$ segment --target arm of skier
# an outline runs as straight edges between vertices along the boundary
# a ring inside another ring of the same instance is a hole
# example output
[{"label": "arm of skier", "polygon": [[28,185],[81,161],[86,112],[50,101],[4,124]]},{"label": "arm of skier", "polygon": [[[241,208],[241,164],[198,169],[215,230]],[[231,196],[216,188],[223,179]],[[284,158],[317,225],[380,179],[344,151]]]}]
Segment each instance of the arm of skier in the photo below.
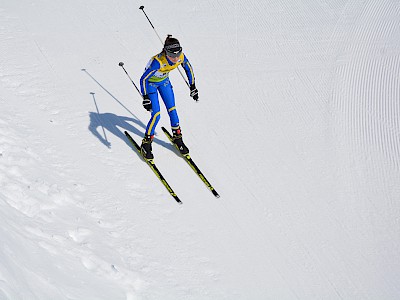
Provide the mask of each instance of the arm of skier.
[{"label": "arm of skier", "polygon": [[198,91],[195,85],[195,78],[194,74],[193,69],[189,61],[185,55],[184,56],[184,60],[182,64],[182,66],[184,69],[187,76],[189,82],[190,92],[190,96],[196,101],[198,101],[199,97],[198,95]]},{"label": "arm of skier", "polygon": [[160,67],[160,65],[158,61],[154,59],[152,59],[148,64],[143,74],[140,79],[140,83],[141,91],[143,99],[142,105],[147,111],[151,111],[152,107],[152,104],[148,94],[148,90],[149,80],[152,76]]},{"label": "arm of skier", "polygon": [[142,76],[141,75],[140,82],[141,92],[143,96],[148,94],[147,89],[148,91],[149,80],[156,71],[160,68],[160,64],[156,59],[152,59],[148,64],[146,67],[145,71]]}]

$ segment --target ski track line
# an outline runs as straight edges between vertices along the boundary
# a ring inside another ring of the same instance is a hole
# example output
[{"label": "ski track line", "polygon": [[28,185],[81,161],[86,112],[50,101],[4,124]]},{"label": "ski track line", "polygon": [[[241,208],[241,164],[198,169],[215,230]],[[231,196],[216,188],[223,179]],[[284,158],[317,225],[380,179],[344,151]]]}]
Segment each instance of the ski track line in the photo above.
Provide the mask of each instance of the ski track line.
[{"label": "ski track line", "polygon": [[[398,117],[400,112],[398,106],[399,85],[397,81],[399,72],[399,57],[377,57],[374,45],[380,40],[388,37],[392,34],[395,27],[390,17],[394,7],[377,4],[378,7],[373,6],[365,10],[365,21],[361,24],[367,24],[367,28],[359,27],[355,33],[355,39],[360,41],[346,50],[354,54],[353,59],[346,65],[341,68],[341,76],[343,76],[343,82],[347,83],[345,92],[349,97],[350,101],[342,97],[339,103],[346,115],[350,130],[349,134],[360,147],[368,147],[372,146],[377,149],[390,161],[392,166],[399,170],[400,145],[399,140]],[[372,49],[372,54],[367,52]]]},{"label": "ski track line", "polygon": [[[397,123],[399,118],[388,119],[388,115],[392,111],[394,116],[398,115],[398,100],[399,89],[395,77],[398,72],[398,59],[392,56],[388,59],[370,60],[372,54],[374,59],[379,55],[379,51],[374,40],[389,37],[395,28],[393,21],[387,22],[387,15],[392,11],[393,7],[384,5],[379,9],[369,3],[360,6],[359,4],[346,5],[341,18],[336,25],[336,31],[332,36],[331,41],[335,41],[337,37],[343,36],[341,29],[347,29],[345,22],[350,21],[354,29],[354,37],[359,43],[343,49],[353,55],[345,57],[350,61],[343,66],[339,67],[340,72],[339,76],[340,82],[344,83],[345,89],[339,101],[338,105],[347,117],[346,121],[349,126],[344,126],[347,135],[358,145],[362,147],[367,147],[371,144],[387,157],[398,170],[399,138]],[[316,98],[310,97],[309,102],[304,105],[298,101],[288,87],[284,99],[290,99],[293,109],[301,111],[302,122],[306,124],[312,122],[313,116],[304,107],[316,106],[311,100]],[[348,295],[353,292],[361,293],[362,287],[356,278],[352,280],[347,277],[353,288],[341,295]],[[249,97],[251,104],[261,108],[264,104],[264,98],[254,97],[255,93],[250,91]],[[308,76],[298,71],[296,72],[303,84]],[[298,19],[288,27],[294,29],[302,24]],[[348,262],[343,265],[344,270],[353,268]],[[342,227],[341,222],[334,217],[332,222]],[[366,264],[369,260],[360,252],[359,254]],[[337,292],[339,297],[341,297],[335,284],[331,281],[332,286]],[[290,15],[291,8],[285,9],[293,20],[294,15]],[[347,237],[351,240],[352,233],[347,231]],[[299,45],[296,53],[304,51]],[[396,70],[389,76],[387,70]],[[299,40],[306,37],[298,36]],[[388,76],[394,79],[388,80]],[[377,6],[382,5],[375,2]],[[389,82],[389,87],[385,82]],[[337,249],[339,254],[341,250]]]},{"label": "ski track line", "polygon": [[[368,172],[378,172],[388,179],[394,174],[399,175],[400,145],[399,118],[400,113],[399,104],[399,69],[400,59],[399,54],[385,53],[385,47],[391,40],[392,36],[399,32],[399,11],[393,2],[385,2],[385,4],[369,1],[358,11],[360,12],[352,25],[353,30],[348,31],[348,46],[342,47],[341,52],[345,60],[340,62],[336,69],[337,75],[336,88],[337,92],[332,99],[337,111],[341,116],[337,115],[337,122],[344,121],[340,125],[345,139],[353,150],[355,149],[366,159]],[[394,288],[393,282],[383,276],[382,279],[387,287],[380,292],[386,294],[386,289]],[[378,208],[372,199],[366,199],[369,206]],[[353,188],[358,185],[357,179],[353,177],[350,184]],[[386,186],[385,178],[379,179],[380,186]],[[377,155],[383,156],[386,162],[381,163]],[[338,26],[336,35],[340,37],[341,33]]]},{"label": "ski track line", "polygon": [[[295,111],[301,111],[301,118],[304,124],[308,124],[312,123],[313,119],[313,115],[305,108],[311,105],[315,105],[317,101],[310,97],[312,103],[300,103],[295,97],[291,91],[291,87],[288,83],[287,89],[282,93],[286,93],[284,99],[291,99],[291,105],[285,109],[283,102],[281,105],[284,110],[289,108]],[[250,91],[248,98],[251,104],[254,104],[255,106],[265,110],[265,99],[258,97],[256,97],[257,93]],[[320,274],[324,275],[325,279],[331,286],[334,291],[335,291],[339,298],[342,298],[338,291],[338,287],[330,280],[329,276],[323,273]],[[302,25],[301,20],[297,20],[297,22],[295,25],[291,24],[293,26],[285,29],[288,31]],[[264,241],[263,245],[268,244],[274,244],[271,241],[259,236],[257,240]],[[299,46],[297,47],[300,49],[297,49],[293,52],[298,53],[306,52],[306,49]],[[279,268],[278,271],[285,282],[288,282],[284,272],[280,272]],[[293,263],[288,261],[284,256],[279,256],[284,260],[287,265],[291,265]],[[302,81],[304,82],[307,76],[305,75],[303,76],[299,76]],[[252,127],[252,123],[250,118],[248,118],[248,126]],[[280,252],[278,247],[275,247],[276,253]],[[295,37],[300,40],[306,36]],[[290,16],[289,14],[289,19],[293,19],[294,15]],[[354,283],[352,288],[356,290],[356,286]],[[306,253],[311,250],[302,250]],[[294,290],[291,291],[297,296]],[[336,261],[341,261],[338,257]],[[287,56],[292,55],[289,52]],[[347,280],[351,281],[348,276]],[[287,10],[290,14],[290,9]],[[230,214],[233,218],[231,211]],[[261,124],[262,127],[265,124]],[[309,59],[312,60],[312,57]]]}]

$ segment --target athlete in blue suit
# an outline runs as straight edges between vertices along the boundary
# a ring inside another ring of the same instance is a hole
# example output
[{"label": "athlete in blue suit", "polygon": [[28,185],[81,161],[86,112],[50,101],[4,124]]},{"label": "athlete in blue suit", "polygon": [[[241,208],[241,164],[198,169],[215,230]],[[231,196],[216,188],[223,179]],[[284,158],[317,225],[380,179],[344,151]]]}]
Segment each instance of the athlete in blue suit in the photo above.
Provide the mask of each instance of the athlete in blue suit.
[{"label": "athlete in blue suit", "polygon": [[165,41],[162,52],[152,57],[147,66],[140,80],[141,91],[143,98],[143,105],[146,110],[151,111],[151,117],[147,125],[145,136],[142,141],[141,150],[142,154],[148,159],[153,159],[152,148],[152,141],[154,137],[154,132],[160,118],[160,107],[158,94],[160,94],[170,117],[170,122],[173,134],[173,140],[182,154],[188,154],[189,150],[183,142],[181,130],[179,123],[179,119],[175,104],[175,99],[173,89],[169,79],[169,72],[175,69],[180,65],[184,68],[190,87],[190,96],[196,101],[198,101],[198,91],[195,85],[195,79],[192,67],[187,58],[183,53],[180,44],[178,40],[168,35]]}]

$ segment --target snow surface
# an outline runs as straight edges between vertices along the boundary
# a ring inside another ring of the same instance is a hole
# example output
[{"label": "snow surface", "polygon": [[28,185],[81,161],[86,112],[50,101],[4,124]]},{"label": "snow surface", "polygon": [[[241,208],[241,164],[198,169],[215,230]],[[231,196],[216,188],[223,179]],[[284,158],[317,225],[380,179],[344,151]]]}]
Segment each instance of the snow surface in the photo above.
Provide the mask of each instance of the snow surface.
[{"label": "snow surface", "polygon": [[[400,299],[400,2],[392,0],[353,0],[187,1],[25,0],[2,0],[0,11],[0,299],[377,299]],[[129,144],[122,131],[128,130],[136,140],[140,139],[149,116],[141,105],[141,99],[118,64],[121,60],[136,83],[149,59],[161,49],[160,42],[140,10],[142,4],[162,38],[170,33],[179,38],[194,68],[201,101],[195,104],[178,72],[171,74],[185,140],[191,150],[192,156],[222,197],[216,200],[169,144],[159,127],[169,125],[167,114],[163,109],[154,148],[157,164],[182,200],[184,205],[179,206]]]}]

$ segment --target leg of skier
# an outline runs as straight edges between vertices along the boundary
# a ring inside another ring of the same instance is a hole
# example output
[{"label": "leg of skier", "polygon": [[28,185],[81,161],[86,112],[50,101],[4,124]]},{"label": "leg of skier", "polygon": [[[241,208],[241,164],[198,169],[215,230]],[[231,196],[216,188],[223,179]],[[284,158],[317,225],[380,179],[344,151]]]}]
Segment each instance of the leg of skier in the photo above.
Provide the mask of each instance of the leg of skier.
[{"label": "leg of skier", "polygon": [[170,118],[170,122],[173,134],[173,140],[182,154],[188,154],[189,150],[183,141],[182,136],[181,129],[179,123],[179,119],[175,104],[175,99],[174,95],[173,88],[168,78],[165,83],[159,87],[159,91],[168,112]]},{"label": "leg of skier", "polygon": [[160,107],[158,97],[157,86],[152,84],[148,88],[148,94],[152,104],[152,110],[151,117],[147,125],[145,135],[142,141],[141,148],[142,155],[147,159],[153,159],[154,157],[152,150],[152,143],[154,136],[154,132],[157,125],[160,119]]}]

